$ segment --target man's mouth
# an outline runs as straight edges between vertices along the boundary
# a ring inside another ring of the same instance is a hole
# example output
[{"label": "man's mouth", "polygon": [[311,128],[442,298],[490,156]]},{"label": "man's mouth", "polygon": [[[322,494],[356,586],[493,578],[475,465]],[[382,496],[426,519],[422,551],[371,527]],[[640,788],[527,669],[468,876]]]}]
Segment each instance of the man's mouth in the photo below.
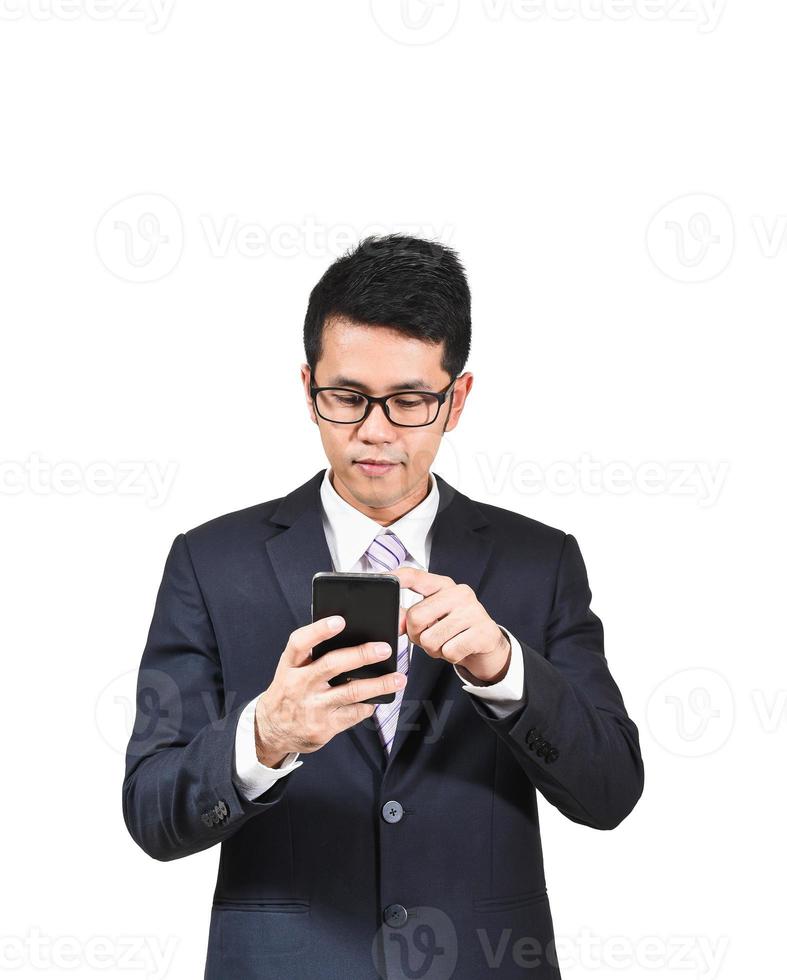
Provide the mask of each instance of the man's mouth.
[{"label": "man's mouth", "polygon": [[397,464],[392,462],[371,460],[356,460],[354,465],[358,465],[365,474],[370,475],[380,475],[385,473],[392,469]]}]

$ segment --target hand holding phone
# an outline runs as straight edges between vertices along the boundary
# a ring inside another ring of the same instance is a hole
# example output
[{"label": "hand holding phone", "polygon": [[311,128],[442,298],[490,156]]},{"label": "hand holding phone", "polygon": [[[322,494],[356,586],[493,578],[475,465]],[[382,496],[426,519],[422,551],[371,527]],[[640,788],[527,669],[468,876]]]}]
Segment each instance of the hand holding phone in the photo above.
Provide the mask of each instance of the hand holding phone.
[{"label": "hand holding phone", "polygon": [[[406,682],[405,675],[387,667],[396,656],[396,642],[382,641],[383,650],[376,649],[379,643],[371,639],[349,646],[336,641],[348,625],[344,618],[328,616],[316,620],[293,631],[281,656],[272,683],[257,699],[255,715],[255,737],[258,761],[274,768],[291,752],[308,753],[316,751],[338,734],[373,714],[377,703],[389,703]],[[398,594],[394,634],[398,630]],[[324,653],[313,659],[314,649],[321,649]],[[346,683],[336,682],[341,677],[349,678]]]}]

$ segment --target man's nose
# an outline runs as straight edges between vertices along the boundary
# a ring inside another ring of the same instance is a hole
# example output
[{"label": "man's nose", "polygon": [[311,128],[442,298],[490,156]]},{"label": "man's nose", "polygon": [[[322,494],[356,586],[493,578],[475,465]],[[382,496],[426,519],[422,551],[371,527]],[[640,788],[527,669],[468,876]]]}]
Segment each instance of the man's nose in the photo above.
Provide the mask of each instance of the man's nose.
[{"label": "man's nose", "polygon": [[379,434],[390,434],[391,430],[397,429],[390,421],[386,415],[382,405],[374,402],[367,417],[360,426],[360,430],[368,435]]}]

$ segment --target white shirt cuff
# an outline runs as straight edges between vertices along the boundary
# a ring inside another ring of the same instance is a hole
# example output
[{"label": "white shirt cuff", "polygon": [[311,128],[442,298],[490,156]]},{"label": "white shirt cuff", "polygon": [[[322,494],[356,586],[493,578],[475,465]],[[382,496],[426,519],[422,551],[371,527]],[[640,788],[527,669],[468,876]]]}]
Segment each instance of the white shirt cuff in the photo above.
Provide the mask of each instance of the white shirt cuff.
[{"label": "white shirt cuff", "polygon": [[297,760],[299,753],[295,752],[287,754],[279,767],[273,768],[260,763],[256,755],[255,736],[255,712],[258,698],[254,698],[248,704],[239,717],[236,730],[233,780],[240,793],[248,800],[253,800],[270,788],[280,778],[303,764]]},{"label": "white shirt cuff", "polygon": [[521,706],[524,690],[524,660],[521,646],[515,637],[501,626],[511,645],[511,657],[507,672],[501,680],[491,685],[475,685],[468,682],[458,670],[456,663],[453,668],[462,682],[464,690],[477,696],[487,702],[490,709],[498,717],[504,717]]}]

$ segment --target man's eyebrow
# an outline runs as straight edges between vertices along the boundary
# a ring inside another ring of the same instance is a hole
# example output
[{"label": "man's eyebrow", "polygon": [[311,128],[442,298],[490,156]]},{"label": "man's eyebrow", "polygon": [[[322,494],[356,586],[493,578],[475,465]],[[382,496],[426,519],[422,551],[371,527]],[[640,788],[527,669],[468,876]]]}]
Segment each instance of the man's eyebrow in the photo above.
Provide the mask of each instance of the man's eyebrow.
[{"label": "man's eyebrow", "polygon": [[[403,381],[388,388],[389,392],[405,390],[435,390],[431,384],[423,379],[418,378]],[[326,386],[334,386],[355,388],[364,391],[370,391],[369,387],[362,382],[343,375],[338,375],[328,379]]]}]

